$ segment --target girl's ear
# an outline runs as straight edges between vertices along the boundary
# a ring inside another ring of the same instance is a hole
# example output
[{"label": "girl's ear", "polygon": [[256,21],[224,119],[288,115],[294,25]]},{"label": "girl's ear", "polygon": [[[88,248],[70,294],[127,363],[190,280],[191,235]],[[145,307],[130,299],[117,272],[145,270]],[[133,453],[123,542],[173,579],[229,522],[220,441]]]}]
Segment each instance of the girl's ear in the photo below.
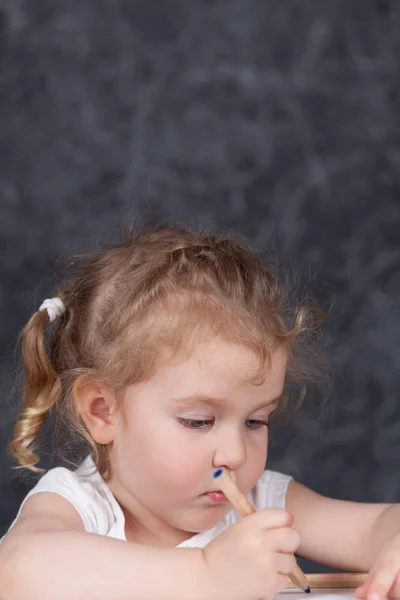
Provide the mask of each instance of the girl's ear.
[{"label": "girl's ear", "polygon": [[86,375],[81,375],[76,381],[73,388],[74,399],[77,405],[78,411],[94,441],[103,445],[112,443],[114,440],[116,420],[116,409],[117,407],[115,394],[103,383]]}]

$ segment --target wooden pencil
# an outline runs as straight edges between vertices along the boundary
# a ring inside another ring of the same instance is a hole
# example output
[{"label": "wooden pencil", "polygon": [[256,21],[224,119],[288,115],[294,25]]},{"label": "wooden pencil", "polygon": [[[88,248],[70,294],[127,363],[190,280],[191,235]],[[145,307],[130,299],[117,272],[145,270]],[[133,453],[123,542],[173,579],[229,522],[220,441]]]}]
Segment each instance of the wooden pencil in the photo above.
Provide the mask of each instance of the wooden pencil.
[{"label": "wooden pencil", "polygon": [[[316,589],[321,588],[356,588],[364,582],[367,576],[367,573],[307,573],[307,579],[311,587]],[[293,583],[289,583],[287,587],[291,589],[299,587]]]},{"label": "wooden pencil", "polygon": [[[216,470],[214,473],[214,478],[218,478],[221,486],[221,490],[225,495],[236,510],[244,517],[248,516],[256,512],[255,509],[225,470],[221,468]],[[306,576],[297,564],[295,568],[289,576],[294,586],[302,589],[309,594],[310,591],[310,586]]]},{"label": "wooden pencil", "polygon": [[[367,576],[366,573],[322,573],[318,574],[307,574],[307,578],[311,587],[316,589],[321,588],[356,588],[364,582]],[[298,586],[290,582],[286,588],[297,588]]]}]

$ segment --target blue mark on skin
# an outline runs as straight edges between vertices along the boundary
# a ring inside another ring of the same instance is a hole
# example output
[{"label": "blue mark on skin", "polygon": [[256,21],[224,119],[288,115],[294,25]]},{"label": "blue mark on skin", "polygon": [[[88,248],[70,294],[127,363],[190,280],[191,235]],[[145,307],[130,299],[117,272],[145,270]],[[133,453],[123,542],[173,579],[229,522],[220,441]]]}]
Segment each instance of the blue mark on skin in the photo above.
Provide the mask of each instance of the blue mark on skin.
[{"label": "blue mark on skin", "polygon": [[213,475],[213,478],[218,478],[223,472],[223,470],[224,469],[220,468],[216,470]]}]

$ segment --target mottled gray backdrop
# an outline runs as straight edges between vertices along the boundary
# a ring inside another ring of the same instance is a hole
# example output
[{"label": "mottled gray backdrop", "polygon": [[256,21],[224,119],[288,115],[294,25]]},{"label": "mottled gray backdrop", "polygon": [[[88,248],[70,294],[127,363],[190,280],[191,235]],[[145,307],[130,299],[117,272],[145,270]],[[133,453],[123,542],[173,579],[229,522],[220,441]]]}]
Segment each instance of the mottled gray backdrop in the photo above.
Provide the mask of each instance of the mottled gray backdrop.
[{"label": "mottled gray backdrop", "polygon": [[400,3],[370,0],[55,0],[0,0],[1,159],[0,163],[1,233],[0,273],[1,289],[0,535],[7,528],[32,480],[11,469],[6,449],[19,396],[11,391],[17,366],[13,356],[17,334],[41,299],[53,291],[53,263],[58,257],[113,237],[121,220],[128,214],[153,218],[164,217],[229,226],[262,247],[277,246],[330,311],[326,329],[329,353],[336,376],[333,389],[323,410],[309,409],[287,429],[278,429],[273,436],[270,465],[291,474],[322,493],[341,498],[374,501],[400,501],[400,349],[399,320],[400,212]]}]

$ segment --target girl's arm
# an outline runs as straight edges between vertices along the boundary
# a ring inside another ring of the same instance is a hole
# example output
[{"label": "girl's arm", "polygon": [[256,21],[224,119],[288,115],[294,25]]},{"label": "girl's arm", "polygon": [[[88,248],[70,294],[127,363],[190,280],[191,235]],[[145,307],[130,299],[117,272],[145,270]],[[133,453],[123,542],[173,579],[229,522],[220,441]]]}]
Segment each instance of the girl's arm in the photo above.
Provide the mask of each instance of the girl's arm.
[{"label": "girl's arm", "polygon": [[113,539],[84,532],[80,517],[72,505],[65,499],[52,493],[40,493],[28,499],[18,521],[0,545],[0,600],[53,600],[57,598],[61,600],[180,600],[203,600],[213,594],[207,575],[203,554],[200,549],[185,549],[152,547]]},{"label": "girl's arm", "polygon": [[[296,482],[292,481],[289,485],[286,500],[286,508],[294,517],[293,527],[300,533],[301,541],[297,552],[302,556],[308,558],[324,565],[349,571],[368,572],[373,565],[383,544],[394,535],[395,531],[400,529],[400,511],[392,509],[390,504],[370,504],[338,500],[324,497]],[[396,527],[393,528],[397,519]]]}]

